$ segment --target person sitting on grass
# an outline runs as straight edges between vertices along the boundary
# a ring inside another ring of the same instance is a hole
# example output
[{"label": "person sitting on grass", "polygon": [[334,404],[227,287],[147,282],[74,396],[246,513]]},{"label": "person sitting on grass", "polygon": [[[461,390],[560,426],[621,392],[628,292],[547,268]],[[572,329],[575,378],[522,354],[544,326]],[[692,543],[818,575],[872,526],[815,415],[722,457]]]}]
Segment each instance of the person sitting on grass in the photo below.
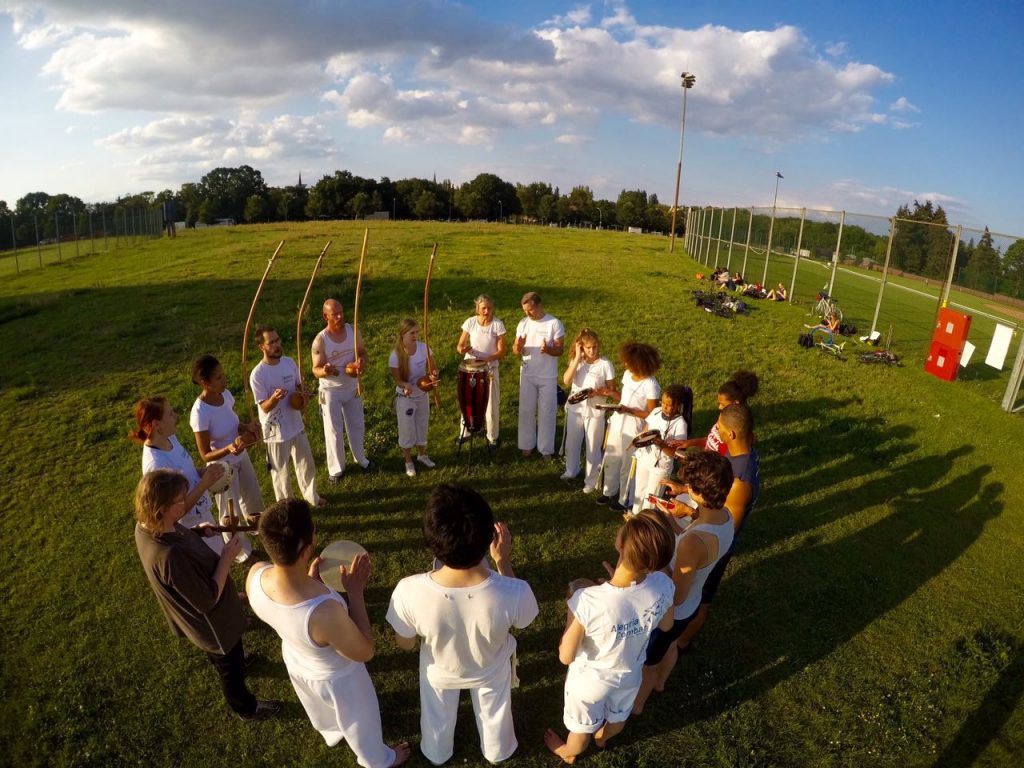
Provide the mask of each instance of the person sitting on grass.
[{"label": "person sitting on grass", "polygon": [[651,632],[657,627],[671,628],[674,585],[664,572],[672,557],[674,541],[672,531],[664,517],[656,511],[645,511],[628,520],[619,530],[615,543],[619,558],[614,569],[607,563],[603,563],[611,579],[600,584],[581,578],[570,584],[566,626],[559,647],[559,660],[569,667],[565,683],[563,721],[570,734],[565,742],[553,729],[547,729],[544,740],[550,750],[570,764],[586,749],[592,736],[601,748],[624,728],[640,685],[643,659]]},{"label": "person sitting on grass", "polygon": [[728,459],[716,453],[705,451],[689,455],[681,461],[679,476],[687,493],[698,504],[696,512],[681,504],[672,508],[693,516],[693,522],[685,528],[679,524],[675,510],[667,517],[676,535],[676,547],[670,570],[675,587],[672,628],[665,630],[658,629],[652,635],[647,650],[642,682],[633,707],[633,714],[641,714],[648,698],[654,690],[663,691],[668,678],[677,661],[678,653],[676,641],[698,614],[705,582],[717,564],[731,548],[734,535],[733,519],[725,504],[733,482],[733,473]]},{"label": "person sitting on grass", "polygon": [[788,298],[788,293],[784,284],[780,282],[775,288],[769,291],[766,298],[773,301],[786,301]]},{"label": "person sitting on grass", "polygon": [[[424,515],[423,530],[427,547],[442,565],[436,570],[407,577],[397,583],[386,614],[400,649],[412,650],[420,638],[421,753],[431,762],[439,766],[452,757],[460,691],[469,688],[483,757],[494,764],[510,757],[518,747],[511,711],[515,641],[509,630],[528,626],[538,614],[538,604],[528,584],[514,575],[510,561],[511,535],[504,523],[495,523],[490,507],[475,490],[442,483],[431,492]],[[489,551],[498,572],[491,571],[485,558]]]},{"label": "person sitting on grass", "polygon": [[824,341],[829,344],[834,344],[834,337],[838,332],[840,322],[838,314],[831,310],[824,315],[822,322],[815,325],[804,325],[813,337],[817,333],[821,333]]},{"label": "person sitting on grass", "polygon": [[383,741],[380,713],[376,692],[365,666],[374,654],[374,636],[363,596],[372,570],[368,554],[356,555],[350,567],[339,566],[348,602],[321,581],[319,574],[320,557],[313,558],[317,539],[309,503],[292,497],[275,503],[261,515],[258,533],[274,564],[259,561],[250,568],[246,586],[250,604],[256,615],[273,628],[282,639],[282,653],[293,687],[313,726],[320,732],[329,747],[345,739],[355,754],[359,764],[365,768],[386,768],[404,763],[411,753],[405,741],[390,749]]}]

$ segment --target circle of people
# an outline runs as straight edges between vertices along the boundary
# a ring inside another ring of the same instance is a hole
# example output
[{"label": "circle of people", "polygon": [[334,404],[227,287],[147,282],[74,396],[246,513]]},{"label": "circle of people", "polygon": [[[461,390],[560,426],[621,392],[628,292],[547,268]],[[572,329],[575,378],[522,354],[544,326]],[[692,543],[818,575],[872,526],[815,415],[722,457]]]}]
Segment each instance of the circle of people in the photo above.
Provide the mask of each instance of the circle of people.
[{"label": "circle of people", "polygon": [[[347,740],[360,765],[375,768],[400,764],[410,756],[409,744],[385,744],[376,694],[365,664],[373,656],[375,642],[363,595],[373,569],[366,553],[338,569],[345,597],[322,583],[313,508],[323,506],[301,414],[308,402],[296,363],[282,354],[281,338],[272,327],[257,330],[262,359],[249,376],[260,423],[240,423],[219,361],[207,354],[193,363],[193,381],[202,389],[189,414],[198,452],[207,465],[200,471],[176,437],[178,416],[164,397],[143,399],[135,407],[136,430],[128,436],[143,445],[142,472],[135,496],[135,542],[147,578],[172,631],[203,650],[218,673],[227,705],[245,723],[278,714],[281,702],[258,701],[245,682],[242,599],[280,635],[288,676],[311,722],[330,746]],[[691,438],[692,391],[678,383],[661,390],[655,377],[661,358],[651,345],[627,341],[618,351],[624,374],[619,382],[594,330],[583,328],[573,342],[563,382],[570,389],[565,407],[565,482],[583,476],[583,491],[626,518],[615,539],[617,563],[603,563],[608,579],[569,582],[565,629],[558,647],[558,659],[567,666],[563,715],[566,739],[550,728],[543,737],[548,749],[571,764],[592,739],[601,747],[642,711],[651,692],[663,690],[677,659],[700,629],[761,487],[749,400],[759,389],[756,374],[740,370],[717,390],[719,416],[706,438]],[[514,630],[527,627],[539,612],[531,587],[512,572],[510,529],[495,520],[487,501],[471,488],[441,483],[432,490],[423,519],[424,544],[435,557],[433,570],[401,579],[392,594],[386,617],[400,649],[420,648],[421,753],[437,766],[451,758],[460,690],[469,689],[484,759],[497,764],[517,750],[510,691],[517,685]],[[363,449],[364,414],[354,377],[368,366],[364,345],[357,345],[340,303],[330,298],[322,307],[326,326],[312,342],[312,371],[318,380],[330,482],[339,482],[346,467],[345,434],[355,463],[370,468]],[[558,360],[564,351],[564,328],[533,291],[525,295],[512,352],[521,357],[518,448],[554,459]],[[403,319],[389,360],[400,445],[407,474],[434,464],[426,452],[430,389],[438,375],[415,320]],[[481,295],[463,326],[457,352],[488,367],[486,438],[498,445],[499,361],[506,355],[505,328],[489,297]],[[260,439],[265,443],[276,502],[265,510],[248,449]],[[233,510],[257,529],[271,562],[257,561]],[[250,565],[243,595],[236,591],[229,573],[233,561]],[[291,497],[290,460],[303,498]],[[211,488],[221,515],[219,527],[212,516]]]}]

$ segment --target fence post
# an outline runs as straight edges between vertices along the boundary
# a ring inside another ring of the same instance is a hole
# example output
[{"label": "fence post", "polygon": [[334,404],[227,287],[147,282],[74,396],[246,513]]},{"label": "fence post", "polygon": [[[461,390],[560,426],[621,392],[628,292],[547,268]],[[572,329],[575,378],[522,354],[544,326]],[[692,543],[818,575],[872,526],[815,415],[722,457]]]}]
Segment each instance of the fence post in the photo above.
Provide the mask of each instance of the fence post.
[{"label": "fence post", "polygon": [[685,249],[689,257],[692,258],[693,229],[696,211],[691,205],[687,212],[687,216],[685,244]]},{"label": "fence post", "polygon": [[962,232],[962,226],[958,226],[956,232],[950,264],[946,280],[941,293],[941,307],[948,307],[948,301],[954,276],[955,267],[958,255],[958,250]]},{"label": "fence post", "polygon": [[1019,346],[1014,365],[1002,402],[1002,407],[1005,412],[1013,412],[1013,408],[1024,377],[1024,334],[1021,334],[1021,342]]},{"label": "fence post", "polygon": [[717,268],[719,263],[719,258],[722,235],[722,231],[724,223],[724,207],[720,211],[720,218],[716,246],[716,251],[715,268]]},{"label": "fence post", "polygon": [[11,222],[12,245],[16,266],[16,270],[20,275],[20,267],[17,247],[16,238],[16,233],[14,215],[12,214],[10,218]]},{"label": "fence post", "polygon": [[790,289],[789,290],[789,302],[792,303],[795,292],[795,285],[801,256],[802,238],[804,229],[806,214],[806,208],[803,208],[802,211],[793,270]]},{"label": "fence post", "polygon": [[708,232],[705,244],[704,260],[703,261],[705,265],[710,265],[710,248],[712,237],[714,218],[714,208],[713,205],[710,209],[708,220]]},{"label": "fence post", "polygon": [[833,292],[834,285],[840,253],[840,248],[845,219],[845,209],[841,214],[836,246],[832,261],[832,268],[827,293],[831,296]]},{"label": "fence post", "polygon": [[729,247],[727,255],[727,271],[731,266],[731,257],[733,246],[737,213],[737,209],[734,205],[731,227]]},{"label": "fence post", "polygon": [[762,286],[766,283],[768,270],[770,259],[770,255],[773,237],[773,230],[776,213],[776,207],[773,205],[765,257],[765,262],[762,280],[761,282]]},{"label": "fence post", "polygon": [[887,281],[888,270],[890,262],[892,246],[896,227],[896,216],[890,219],[890,231],[881,281],[871,326],[869,331],[869,335],[873,333],[876,329],[881,304],[885,286]]},{"label": "fence post", "polygon": [[754,214],[754,207],[751,206],[750,211],[750,215],[748,223],[748,229],[744,251],[743,265],[741,275],[745,277],[747,270],[747,261],[752,233],[752,229]]},{"label": "fence post", "polygon": [[39,235],[38,223],[36,214],[33,212],[33,220],[36,240],[38,261],[40,269],[42,266],[41,245]]},{"label": "fence post", "polygon": [[54,215],[55,223],[55,232],[57,245],[58,257],[58,261],[62,263],[62,259],[61,238],[59,228],[59,217],[56,211]]},{"label": "fence post", "polygon": [[699,261],[701,256],[703,240],[703,227],[705,215],[705,208],[702,206],[699,211],[697,227],[695,233],[695,248],[696,254],[695,259]]}]

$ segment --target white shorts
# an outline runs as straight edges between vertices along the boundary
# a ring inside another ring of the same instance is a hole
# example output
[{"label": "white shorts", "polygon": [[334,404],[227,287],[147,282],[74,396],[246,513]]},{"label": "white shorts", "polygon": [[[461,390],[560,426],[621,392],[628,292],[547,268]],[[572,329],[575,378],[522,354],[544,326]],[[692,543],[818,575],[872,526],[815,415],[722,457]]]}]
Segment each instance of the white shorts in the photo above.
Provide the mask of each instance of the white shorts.
[{"label": "white shorts", "polygon": [[564,691],[563,723],[570,732],[592,734],[599,730],[605,722],[614,723],[625,722],[630,715],[641,683],[640,673],[625,675],[606,675],[602,678],[593,670],[570,667],[567,674]]}]

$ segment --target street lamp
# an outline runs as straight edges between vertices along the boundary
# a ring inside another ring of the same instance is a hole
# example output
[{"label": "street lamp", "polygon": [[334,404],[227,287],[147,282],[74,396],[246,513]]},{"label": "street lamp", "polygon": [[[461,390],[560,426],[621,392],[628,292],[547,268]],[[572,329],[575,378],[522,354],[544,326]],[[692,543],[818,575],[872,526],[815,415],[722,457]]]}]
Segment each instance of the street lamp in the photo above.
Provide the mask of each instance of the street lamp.
[{"label": "street lamp", "polygon": [[501,200],[499,198],[499,220],[503,220],[503,204]]},{"label": "street lamp", "polygon": [[776,213],[777,199],[780,179],[781,181],[784,177],[778,170],[775,175],[776,179],[775,195],[773,199],[772,214],[768,236],[765,265],[761,284],[763,286],[767,284],[767,274],[771,248],[772,243],[773,229]]},{"label": "street lamp", "polygon": [[597,207],[599,214],[599,229],[603,229],[603,211],[601,207],[597,205]]},{"label": "street lamp", "polygon": [[678,208],[679,193],[683,153],[685,126],[687,91],[695,85],[695,75],[685,71],[681,75],[681,85],[683,89],[683,105],[676,179],[673,209],[671,226],[670,253],[674,251],[674,247],[676,231],[676,219]]}]

